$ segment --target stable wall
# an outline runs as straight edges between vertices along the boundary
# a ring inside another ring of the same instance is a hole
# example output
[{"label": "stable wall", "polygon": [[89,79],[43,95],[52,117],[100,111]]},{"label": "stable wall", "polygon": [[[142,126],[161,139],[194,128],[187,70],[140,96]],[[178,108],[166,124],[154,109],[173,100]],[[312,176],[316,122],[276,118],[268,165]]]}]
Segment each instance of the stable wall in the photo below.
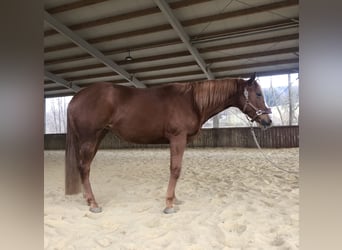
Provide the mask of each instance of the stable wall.
[{"label": "stable wall", "polygon": [[[256,147],[250,128],[214,128],[212,129],[202,129],[198,136],[194,140],[194,141],[188,144],[188,147],[246,147],[251,148]],[[264,131],[258,128],[254,128],[256,136],[261,147],[266,148],[282,148],[299,147],[299,126],[276,126]],[[168,147],[168,145],[154,145],[134,144],[123,141],[111,133],[108,133],[101,143],[100,148],[105,149],[134,148],[155,148]],[[65,134],[45,134],[44,139],[44,148],[47,150],[60,150],[65,149]]]}]

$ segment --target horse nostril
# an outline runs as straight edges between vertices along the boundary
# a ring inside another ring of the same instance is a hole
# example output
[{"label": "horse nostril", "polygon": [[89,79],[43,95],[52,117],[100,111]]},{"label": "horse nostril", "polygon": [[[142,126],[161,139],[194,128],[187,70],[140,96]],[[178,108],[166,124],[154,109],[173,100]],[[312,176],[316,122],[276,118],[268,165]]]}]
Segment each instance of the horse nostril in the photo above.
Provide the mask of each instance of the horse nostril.
[{"label": "horse nostril", "polygon": [[263,119],[261,121],[261,125],[266,126],[270,126],[272,124],[272,120],[270,118],[269,121],[267,121]]}]

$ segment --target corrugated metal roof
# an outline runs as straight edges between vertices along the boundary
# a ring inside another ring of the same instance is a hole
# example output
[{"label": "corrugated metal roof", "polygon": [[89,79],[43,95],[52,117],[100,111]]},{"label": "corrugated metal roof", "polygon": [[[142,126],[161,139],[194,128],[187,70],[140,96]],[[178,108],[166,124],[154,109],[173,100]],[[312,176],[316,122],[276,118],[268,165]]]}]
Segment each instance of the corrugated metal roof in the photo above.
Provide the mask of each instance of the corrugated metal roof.
[{"label": "corrugated metal roof", "polygon": [[[256,71],[259,75],[298,72],[299,63],[298,32],[299,19],[298,0],[184,0],[182,1],[161,1],[167,3],[175,17],[189,38],[191,46],[197,51],[215,78],[232,77],[244,77]],[[68,27],[77,37],[87,42],[94,50],[98,51],[124,71],[147,87],[157,84],[206,79],[206,75],[168,20],[165,13],[159,9],[157,1],[149,0],[98,0],[76,1],[45,0],[45,9],[60,25]],[[46,18],[44,28],[44,42],[45,70],[51,74],[63,79],[62,83],[47,77],[45,81],[45,97],[71,95],[76,92],[71,88],[71,83],[81,88],[100,81],[108,81],[114,84],[133,85],[114,69],[109,67],[70,40],[67,36],[53,29]],[[132,61],[124,60],[128,55],[132,57]]]}]

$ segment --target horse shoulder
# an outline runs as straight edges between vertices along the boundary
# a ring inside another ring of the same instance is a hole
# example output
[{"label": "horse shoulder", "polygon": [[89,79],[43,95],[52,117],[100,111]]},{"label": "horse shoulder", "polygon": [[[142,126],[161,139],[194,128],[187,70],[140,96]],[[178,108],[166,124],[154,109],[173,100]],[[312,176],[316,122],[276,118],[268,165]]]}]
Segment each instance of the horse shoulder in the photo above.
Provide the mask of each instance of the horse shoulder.
[{"label": "horse shoulder", "polygon": [[164,104],[168,111],[166,112],[169,118],[168,120],[167,129],[168,133],[173,134],[171,135],[183,134],[189,137],[195,135],[199,132],[201,126],[200,123],[200,118],[194,108],[192,101],[191,96],[187,94],[176,94],[168,98],[167,97]]}]

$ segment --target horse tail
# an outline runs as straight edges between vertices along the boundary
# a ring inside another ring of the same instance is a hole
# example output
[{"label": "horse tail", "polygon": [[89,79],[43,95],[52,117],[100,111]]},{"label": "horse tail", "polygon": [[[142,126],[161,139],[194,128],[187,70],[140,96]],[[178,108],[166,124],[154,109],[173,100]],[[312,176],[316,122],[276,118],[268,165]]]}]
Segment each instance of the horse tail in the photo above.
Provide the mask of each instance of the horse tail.
[{"label": "horse tail", "polygon": [[81,180],[79,168],[79,150],[78,139],[76,135],[76,132],[68,111],[67,118],[67,127],[66,140],[65,163],[65,194],[68,195],[77,194],[81,192]]}]

